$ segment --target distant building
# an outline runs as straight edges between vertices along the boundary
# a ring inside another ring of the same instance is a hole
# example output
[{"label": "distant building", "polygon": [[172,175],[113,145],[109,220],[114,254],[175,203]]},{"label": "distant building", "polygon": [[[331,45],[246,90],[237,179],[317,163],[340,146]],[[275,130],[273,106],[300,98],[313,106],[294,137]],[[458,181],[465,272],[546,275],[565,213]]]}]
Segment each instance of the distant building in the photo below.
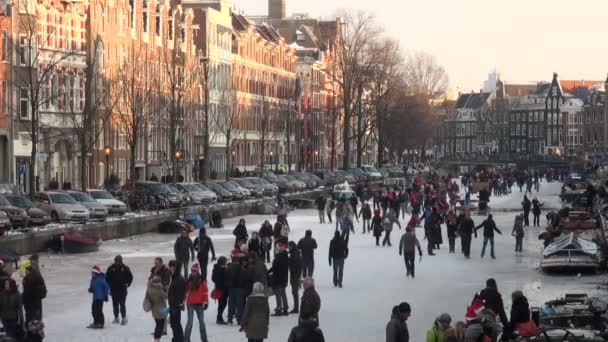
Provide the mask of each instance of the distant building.
[{"label": "distant building", "polygon": [[491,154],[496,144],[493,139],[488,115],[492,106],[490,105],[493,94],[488,92],[482,92],[476,93],[473,92],[460,95],[452,112],[446,121],[444,130],[446,147],[445,145],[444,153],[446,157],[461,157],[470,156],[478,154]]},{"label": "distant building", "polygon": [[497,83],[500,79],[500,73],[498,73],[495,69],[494,71],[488,74],[488,79],[483,82],[483,92],[492,92],[496,91],[497,85]]}]

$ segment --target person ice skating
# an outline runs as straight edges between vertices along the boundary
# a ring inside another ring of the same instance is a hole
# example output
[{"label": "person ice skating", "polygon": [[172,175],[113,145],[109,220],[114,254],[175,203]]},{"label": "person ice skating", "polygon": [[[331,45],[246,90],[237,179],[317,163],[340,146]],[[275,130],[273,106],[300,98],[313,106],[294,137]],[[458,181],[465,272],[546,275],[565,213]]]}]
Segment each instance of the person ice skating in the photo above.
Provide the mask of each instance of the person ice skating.
[{"label": "person ice skating", "polygon": [[233,231],[233,235],[235,236],[235,245],[234,243],[235,249],[239,247],[242,242],[246,243],[248,239],[249,236],[247,230],[244,219],[240,219],[238,224]]},{"label": "person ice skating", "polygon": [[384,230],[382,222],[382,219],[380,215],[380,209],[374,209],[374,215],[372,219],[371,225],[371,229],[376,241],[376,246],[379,246],[380,238],[381,237]]},{"label": "person ice skating", "polygon": [[523,240],[524,236],[523,219],[523,215],[521,214],[515,216],[515,220],[512,233],[512,236],[514,236],[516,241],[515,246],[515,252],[520,254],[523,250]]},{"label": "person ice skating", "polygon": [[175,260],[171,260],[168,265],[172,275],[171,278],[171,282],[168,291],[169,318],[173,336],[172,342],[182,342],[184,335],[181,319],[181,315],[183,310],[186,297],[186,282],[181,273],[179,262]]},{"label": "person ice skating", "polygon": [[159,257],[157,257],[154,261],[154,267],[151,268],[149,280],[150,280],[155,276],[161,277],[161,281],[165,287],[166,289],[169,286],[171,278],[171,273],[169,269],[163,264],[163,259]]},{"label": "person ice skating", "polygon": [[267,263],[270,263],[270,252],[272,248],[273,227],[268,220],[265,220],[261,227],[259,231],[259,236],[261,240],[261,253],[262,251],[261,257],[266,260]]},{"label": "person ice skating", "polygon": [[411,276],[413,279],[415,276],[415,252],[417,248],[420,256],[418,257],[422,258],[422,252],[420,244],[418,240],[414,234],[411,228],[407,227],[405,233],[401,238],[399,245],[399,256],[403,255],[405,263],[406,269],[406,276]]},{"label": "person ice skating", "polygon": [[22,299],[20,292],[19,294],[17,283],[12,278],[4,280],[3,290],[0,291],[0,317],[6,336],[18,340],[20,337],[20,329],[25,326]]},{"label": "person ice skating", "polygon": [[228,303],[228,324],[233,324],[233,318],[236,317],[238,326],[240,325],[242,316],[242,311],[244,307],[246,295],[246,290],[249,285],[249,276],[243,262],[247,259],[242,255],[233,251],[232,257],[232,261],[227,267],[225,275],[225,282],[229,292]]},{"label": "person ice skating", "polygon": [[92,275],[88,292],[92,294],[92,309],[93,323],[87,327],[89,328],[96,329],[103,329],[105,324],[103,310],[103,303],[108,301],[108,298],[110,291],[105,275],[98,266],[93,266],[91,270]]},{"label": "person ice skating", "polygon": [[251,295],[248,296],[246,301],[241,324],[241,331],[244,331],[249,342],[261,342],[268,337],[270,311],[268,299],[264,293],[264,286],[262,283],[256,282],[253,286]]},{"label": "person ice skating", "polygon": [[524,195],[524,198],[522,204],[524,219],[524,225],[525,227],[529,227],[529,215],[532,204],[530,200],[528,199],[527,195]]},{"label": "person ice skating", "polygon": [[325,210],[330,224],[332,223],[332,213],[335,208],[335,201],[329,197],[326,202]]},{"label": "person ice skating", "polygon": [[208,288],[207,281],[201,276],[199,266],[198,264],[194,264],[191,269],[191,273],[186,283],[187,322],[185,330],[185,341],[190,341],[194,318],[195,313],[199,324],[200,337],[202,342],[208,342],[204,317],[204,311],[206,311],[208,307]]},{"label": "person ice skating", "polygon": [[446,217],[447,233],[449,244],[449,253],[455,253],[455,242],[457,235],[458,222],[457,217],[453,210],[449,210],[449,211]]},{"label": "person ice skating", "polygon": [[144,301],[144,311],[150,312],[155,322],[155,327],[153,335],[155,342],[159,342],[162,336],[167,313],[165,312],[167,305],[167,301],[168,295],[167,288],[163,285],[160,277],[154,276],[148,283]]},{"label": "person ice skating", "polygon": [[[357,195],[354,195],[350,198],[349,203],[350,203],[353,214],[358,223],[359,217],[357,209],[358,207],[358,202]],[[352,221],[352,218],[351,219]]]},{"label": "person ice skating", "polygon": [[451,317],[448,313],[443,313],[436,319],[432,327],[427,332],[426,338],[426,342],[445,341],[448,331],[451,327]]},{"label": "person ice skating", "polygon": [[326,200],[324,195],[320,195],[315,201],[315,203],[317,206],[318,214],[320,222],[320,224],[324,224],[325,222],[325,212]]},{"label": "person ice skating", "polygon": [[479,292],[479,296],[484,302],[486,307],[492,310],[493,313],[499,317],[501,322],[504,326],[510,323],[509,322],[505,312],[504,306],[501,294],[499,293],[495,279],[489,278],[486,282],[486,288]]},{"label": "person ice skating", "polygon": [[207,279],[207,271],[209,259],[209,252],[211,252],[212,257],[212,261],[216,261],[216,257],[213,243],[211,239],[207,234],[206,230],[204,227],[200,229],[199,236],[195,240],[193,244],[195,249],[197,252],[197,259],[199,264],[201,276],[205,279]]},{"label": "person ice skating", "polygon": [[462,251],[466,259],[470,259],[470,251],[472,236],[474,235],[477,239],[477,234],[475,229],[475,225],[473,220],[470,216],[470,212],[467,211],[459,227],[459,232],[461,240],[462,246]]},{"label": "person ice skating", "polygon": [[366,202],[364,202],[361,208],[360,215],[362,219],[362,233],[366,234],[365,233],[370,231],[370,222],[372,217],[372,213],[370,205]]},{"label": "person ice skating", "polygon": [[409,342],[409,332],[408,327],[406,322],[409,318],[411,314],[411,308],[409,304],[405,302],[401,302],[398,306],[393,307],[391,314],[391,318],[386,327],[386,342]]},{"label": "person ice skating", "polygon": [[541,207],[543,206],[535,196],[532,202],[533,226],[536,227],[540,227],[540,225]]},{"label": "person ice skating", "polygon": [[220,292],[219,298],[217,299],[218,303],[218,309],[217,313],[216,324],[221,325],[225,325],[226,323],[223,318],[223,314],[228,302],[228,296],[229,290],[226,284],[225,278],[226,274],[227,261],[226,257],[222,256],[217,259],[212,272],[212,280],[214,283],[215,289]]},{"label": "person ice skating", "polygon": [[394,220],[390,219],[395,216],[394,215],[390,216],[390,210],[382,219],[382,226],[384,230],[384,238],[382,243],[382,247],[388,245],[389,247],[392,246],[390,239],[390,235],[393,229]]},{"label": "person ice skating", "polygon": [[337,230],[341,229],[342,225],[343,222],[342,222],[344,214],[345,200],[343,199],[339,199],[341,200],[336,201],[335,212],[335,216],[336,230]]},{"label": "person ice skating", "polygon": [[[127,290],[131,285],[133,281],[133,276],[129,267],[123,264],[122,256],[119,255],[115,257],[114,262],[107,270],[106,275],[106,279],[110,288],[110,292],[112,297],[112,300],[114,319],[112,323],[116,324],[127,325],[126,308],[125,304],[127,296]],[[119,322],[119,312],[122,319]]]},{"label": "person ice skating", "polygon": [[248,250],[249,252],[253,252],[257,255],[262,255],[261,248],[261,241],[257,232],[253,231],[255,232],[252,232],[248,242],[247,241]]},{"label": "person ice skating", "polygon": [[298,325],[292,329],[288,338],[288,342],[325,342],[324,336],[321,330],[316,322],[309,316],[300,316],[298,321]]},{"label": "person ice skating", "polygon": [[329,266],[331,267],[333,262],[333,281],[334,287],[343,287],[342,283],[343,279],[344,263],[348,255],[348,247],[347,242],[341,237],[340,233],[336,231],[333,239],[331,240],[329,248]]},{"label": "person ice skating", "polygon": [[487,219],[485,220],[479,225],[475,228],[475,232],[483,226],[483,237],[484,237],[482,250],[481,253],[481,258],[483,258],[485,253],[486,247],[488,242],[490,242],[491,252],[491,258],[495,260],[494,245],[494,232],[496,232],[502,236],[502,232],[497,228],[494,220],[492,214],[488,214]]},{"label": "person ice skating", "polygon": [[354,210],[350,201],[345,201],[344,203],[343,210],[343,214],[341,228],[342,232],[346,232],[347,235],[351,232],[355,233],[354,232],[354,218],[355,214]]},{"label": "person ice skating", "polygon": [[188,234],[188,230],[183,230],[180,236],[176,240],[174,247],[174,252],[176,260],[180,262],[180,264],[183,268],[185,278],[189,277],[188,276],[188,267],[190,260],[195,261],[195,252],[193,243]]},{"label": "person ice skating", "polygon": [[281,316],[288,315],[288,305],[286,293],[286,288],[288,283],[289,269],[289,259],[287,249],[287,244],[280,242],[275,249],[275,256],[272,265],[272,267],[269,271],[272,286],[276,299],[276,304],[277,306],[272,316]]},{"label": "person ice skating", "polygon": [[306,230],[305,237],[301,239],[298,243],[297,248],[301,250],[302,262],[302,277],[312,277],[314,272],[314,252],[317,248],[317,244],[316,240],[312,236],[312,230]]},{"label": "person ice skating", "polygon": [[289,250],[289,280],[292,292],[293,302],[293,310],[289,313],[299,314],[299,291],[301,284],[300,282],[302,273],[302,261],[299,249],[294,241],[290,241],[288,246]]},{"label": "person ice skating", "polygon": [[304,290],[301,301],[300,310],[300,318],[305,317],[309,317],[315,322],[319,325],[319,314],[321,307],[321,301],[320,297],[315,288],[314,279],[309,277],[303,280],[303,286]]},{"label": "person ice skating", "polygon": [[33,321],[41,321],[43,316],[42,307],[42,300],[47,296],[47,290],[43,276],[31,265],[26,268],[26,275],[23,279],[22,284],[23,290],[22,297],[25,313],[25,322],[27,323]]}]

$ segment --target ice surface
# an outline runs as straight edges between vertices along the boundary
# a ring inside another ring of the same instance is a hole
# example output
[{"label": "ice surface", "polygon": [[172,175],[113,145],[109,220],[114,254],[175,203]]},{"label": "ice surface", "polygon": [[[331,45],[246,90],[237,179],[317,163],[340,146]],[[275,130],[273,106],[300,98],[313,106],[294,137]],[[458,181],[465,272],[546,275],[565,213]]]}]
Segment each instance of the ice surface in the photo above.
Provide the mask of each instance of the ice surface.
[{"label": "ice surface", "polygon": [[[495,277],[509,311],[511,291],[521,289],[527,295],[531,304],[536,305],[570,291],[595,293],[600,276],[587,276],[580,278],[573,276],[547,276],[537,270],[542,243],[536,239],[541,229],[527,227],[523,255],[514,256],[514,239],[511,234],[514,212],[495,211],[494,218],[504,235],[496,237],[496,261],[489,258],[479,259],[482,239],[473,240],[472,259],[466,261],[460,253],[457,240],[457,254],[447,254],[447,239],[444,228],[442,248],[435,257],[424,256],[421,263],[417,263],[416,279],[406,278],[403,259],[399,256],[397,242],[402,232],[397,229],[392,233],[393,248],[376,247],[372,237],[368,234],[362,235],[360,223],[356,224],[357,232],[351,236],[349,257],[345,266],[344,289],[335,289],[332,283],[332,270],[328,264],[328,248],[335,226],[330,224],[319,225],[316,210],[298,210],[289,214],[289,220],[292,231],[289,239],[299,240],[307,229],[311,229],[319,245],[316,255],[315,274],[317,289],[322,299],[320,322],[327,341],[338,342],[357,341],[366,342],[385,340],[385,328],[392,307],[402,301],[408,301],[414,310],[408,323],[413,342],[424,341],[426,331],[432,324],[435,317],[444,312],[450,313],[455,321],[464,319],[465,307],[471,300],[475,292],[483,288],[487,277]],[[155,256],[160,256],[167,260],[172,257],[174,235],[147,234],[130,238],[105,242],[99,252],[75,256],[41,255],[41,261],[48,288],[48,296],[44,303],[45,321],[47,325],[47,341],[67,342],[106,341],[151,341],[154,324],[150,314],[143,312],[142,305],[146,281]],[[106,329],[99,331],[84,328],[91,322],[90,306],[92,297],[87,293],[91,267],[98,264],[105,270],[119,252],[134,272],[135,279],[127,300],[129,325],[125,327],[111,324],[112,316],[111,302],[105,305]],[[212,302],[204,315],[210,341],[246,341],[245,336],[235,327],[223,327],[215,325],[216,303]],[[233,242],[231,233],[239,218],[224,219],[225,229],[209,230],[215,243],[218,254],[227,255]],[[287,317],[271,318],[269,342],[286,342],[290,329],[298,322],[295,314]],[[517,189],[510,197],[492,198],[491,206],[495,208],[518,208],[523,196]],[[542,184],[539,199],[547,203],[558,203],[559,183]],[[246,216],[247,228],[257,230],[265,219],[275,220],[265,216]],[[200,341],[196,321],[191,341]],[[475,216],[474,220],[478,225],[484,217]],[[275,306],[274,296],[270,301],[272,310]],[[170,341],[171,331],[163,340]],[[417,233],[420,239],[423,234],[420,228]],[[292,299],[288,288],[290,308]]]}]

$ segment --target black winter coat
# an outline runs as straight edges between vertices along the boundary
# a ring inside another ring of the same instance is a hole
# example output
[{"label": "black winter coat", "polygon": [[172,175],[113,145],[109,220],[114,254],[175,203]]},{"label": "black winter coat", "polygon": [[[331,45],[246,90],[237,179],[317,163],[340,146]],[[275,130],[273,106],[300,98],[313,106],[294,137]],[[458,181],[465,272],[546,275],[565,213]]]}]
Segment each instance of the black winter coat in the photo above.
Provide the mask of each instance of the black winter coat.
[{"label": "black winter coat", "polygon": [[38,272],[34,271],[27,274],[23,280],[23,288],[22,297],[24,305],[39,303],[42,299],[46,298],[47,292],[46,286],[44,280]]},{"label": "black winter coat", "polygon": [[273,230],[272,225],[268,224],[269,225],[262,225],[261,229],[260,227],[259,234],[260,238],[264,239],[265,238],[272,237],[273,233]]},{"label": "black winter coat", "polygon": [[275,257],[272,264],[272,267],[269,271],[272,281],[271,280],[272,287],[287,287],[288,283],[289,269],[289,258],[287,252],[279,252]]},{"label": "black winter coat", "polygon": [[519,323],[529,322],[530,318],[530,310],[528,302],[526,297],[522,296],[515,299],[512,304],[510,316],[510,325],[514,326]]},{"label": "black winter coat", "polygon": [[302,272],[302,259],[299,250],[296,248],[289,252],[289,262],[290,286],[299,286],[299,284]]},{"label": "black winter coat", "polygon": [[212,254],[212,258],[215,259],[215,252],[213,243],[210,237],[206,235],[201,239],[200,236],[195,239],[194,243],[194,247],[197,252],[197,256],[199,259],[208,260],[210,250]]},{"label": "black winter coat", "polygon": [[315,199],[316,206],[317,204],[317,209],[321,211],[321,210],[325,210],[326,200],[324,197],[321,197],[316,200]]},{"label": "black winter coat", "polygon": [[304,237],[299,241],[297,246],[301,251],[301,255],[303,260],[309,260],[314,259],[314,251],[317,247],[317,243],[315,239],[311,237]]},{"label": "black winter coat", "polygon": [[372,212],[370,207],[369,206],[365,206],[361,208],[360,214],[364,220],[370,220],[372,217]]},{"label": "black winter coat", "polygon": [[186,282],[180,272],[176,272],[171,278],[171,282],[168,291],[168,303],[169,307],[174,308],[179,307],[184,304],[185,299],[186,295]]},{"label": "black winter coat", "polygon": [[258,256],[262,256],[261,243],[260,239],[259,238],[257,239],[250,239],[248,243],[248,248],[249,252],[255,252]]},{"label": "black winter coat", "polygon": [[493,219],[485,219],[480,225],[475,228],[475,231],[482,227],[483,227],[483,236],[486,237],[494,237],[494,233],[495,231],[499,233],[500,234],[502,234],[500,230],[497,228],[495,223]]},{"label": "black winter coat", "polygon": [[249,289],[251,282],[251,274],[248,269],[244,269],[239,262],[233,262],[228,265],[226,270],[225,277],[225,281],[227,288],[232,288]]},{"label": "black winter coat", "polygon": [[290,334],[288,338],[288,342],[325,342],[324,336],[322,332],[314,321],[300,321],[298,325],[292,329]]},{"label": "black winter coat", "polygon": [[121,264],[113,264],[107,269],[106,276],[106,280],[110,288],[111,294],[117,294],[121,293],[126,294],[127,288],[131,286],[133,280],[133,276],[128,266]]},{"label": "black winter coat", "polygon": [[502,324],[504,325],[508,324],[508,319],[505,312],[502,297],[500,293],[496,289],[492,288],[484,288],[479,294],[480,298],[484,300],[486,307],[490,309],[499,316]]},{"label": "black winter coat", "polygon": [[376,238],[377,237],[381,236],[384,231],[383,227],[382,226],[382,218],[378,216],[377,216],[373,218],[371,224],[371,229],[373,230],[373,234]]},{"label": "black winter coat", "polygon": [[459,232],[461,236],[461,237],[468,238],[470,239],[474,233],[476,237],[477,235],[475,229],[475,225],[473,220],[470,218],[465,217],[462,221],[459,227]]},{"label": "black winter coat", "polygon": [[192,240],[188,237],[181,236],[176,239],[174,246],[174,253],[177,260],[181,262],[186,262],[190,260],[190,256],[193,260],[195,256],[194,246]]},{"label": "black winter coat", "polygon": [[212,275],[212,280],[214,283],[216,288],[220,290],[225,293],[227,293],[228,288],[226,284],[226,268],[222,267],[217,264],[215,264],[213,268]]},{"label": "black winter coat", "polygon": [[301,299],[300,312],[300,317],[304,317],[308,316],[313,318],[315,322],[319,323],[319,317],[318,315],[320,311],[321,307],[321,301],[320,297],[317,292],[314,288],[309,288],[304,291]]},{"label": "black winter coat", "polygon": [[233,231],[233,235],[235,236],[237,242],[240,241],[246,241],[248,238],[248,234],[247,229],[245,225],[238,224]]},{"label": "black winter coat", "polygon": [[348,255],[349,250],[346,241],[341,237],[335,237],[331,240],[329,250],[329,262],[331,263],[332,259],[346,259]]}]

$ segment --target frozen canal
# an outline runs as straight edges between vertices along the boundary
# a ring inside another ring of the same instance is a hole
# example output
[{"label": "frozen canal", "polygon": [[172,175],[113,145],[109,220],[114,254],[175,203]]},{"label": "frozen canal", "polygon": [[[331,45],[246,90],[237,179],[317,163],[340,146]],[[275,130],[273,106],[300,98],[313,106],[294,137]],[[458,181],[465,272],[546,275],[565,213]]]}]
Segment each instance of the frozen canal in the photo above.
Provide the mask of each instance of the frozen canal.
[{"label": "frozen canal", "polygon": [[[514,238],[510,236],[515,212],[497,211],[493,215],[503,235],[496,238],[496,260],[479,258],[482,239],[472,240],[472,259],[466,261],[460,253],[457,240],[457,254],[448,254],[445,227],[443,232],[444,244],[436,257],[430,257],[425,254],[421,263],[417,263],[416,279],[406,278],[403,259],[398,254],[398,240],[402,231],[393,232],[393,248],[376,247],[371,234],[361,235],[359,224],[350,241],[350,253],[345,266],[344,289],[335,289],[332,283],[332,272],[327,260],[329,243],[335,228],[331,224],[320,225],[315,210],[299,210],[290,214],[291,233],[290,240],[299,240],[307,229],[312,229],[319,246],[316,255],[315,275],[317,288],[322,300],[320,322],[327,341],[336,342],[357,341],[384,341],[384,330],[393,306],[402,301],[408,301],[414,308],[409,323],[411,341],[422,341],[434,318],[444,311],[450,313],[454,321],[463,320],[466,307],[475,292],[483,288],[487,277],[496,278],[508,311],[510,306],[510,292],[522,289],[532,305],[538,305],[567,291],[594,291],[601,280],[600,276],[546,276],[537,271],[541,242],[536,239],[541,230],[532,228],[526,231],[523,256],[514,256]],[[142,305],[146,282],[154,257],[159,256],[168,261],[172,258],[175,236],[155,234],[149,234],[128,239],[105,242],[98,253],[66,257],[41,255],[42,272],[47,282],[48,296],[44,303],[47,341],[67,342],[72,341],[151,341],[154,322],[149,314],[143,312]],[[129,323],[126,327],[111,324],[112,316],[111,302],[105,305],[106,329],[97,331],[84,328],[91,322],[90,305],[92,300],[87,292],[92,265],[100,265],[105,272],[116,254],[121,254],[134,273],[134,284],[130,290],[127,303]],[[246,341],[245,336],[235,327],[215,325],[216,303],[212,302],[205,316],[210,341]],[[290,330],[297,322],[296,314],[287,317],[271,318],[269,342],[286,342]],[[227,255],[233,242],[232,230],[239,218],[225,220],[226,229],[211,231],[218,254]],[[559,183],[542,184],[539,197],[549,208],[558,206]],[[492,198],[491,208],[518,209],[523,194],[515,192],[507,198]],[[266,216],[246,216],[247,228],[257,230]],[[196,322],[191,341],[199,341]],[[270,298],[271,310],[275,307],[275,298]],[[477,216],[473,218],[478,225],[483,217]],[[169,328],[169,335],[161,340],[169,341],[171,333]],[[422,236],[421,228],[416,235]]]}]

